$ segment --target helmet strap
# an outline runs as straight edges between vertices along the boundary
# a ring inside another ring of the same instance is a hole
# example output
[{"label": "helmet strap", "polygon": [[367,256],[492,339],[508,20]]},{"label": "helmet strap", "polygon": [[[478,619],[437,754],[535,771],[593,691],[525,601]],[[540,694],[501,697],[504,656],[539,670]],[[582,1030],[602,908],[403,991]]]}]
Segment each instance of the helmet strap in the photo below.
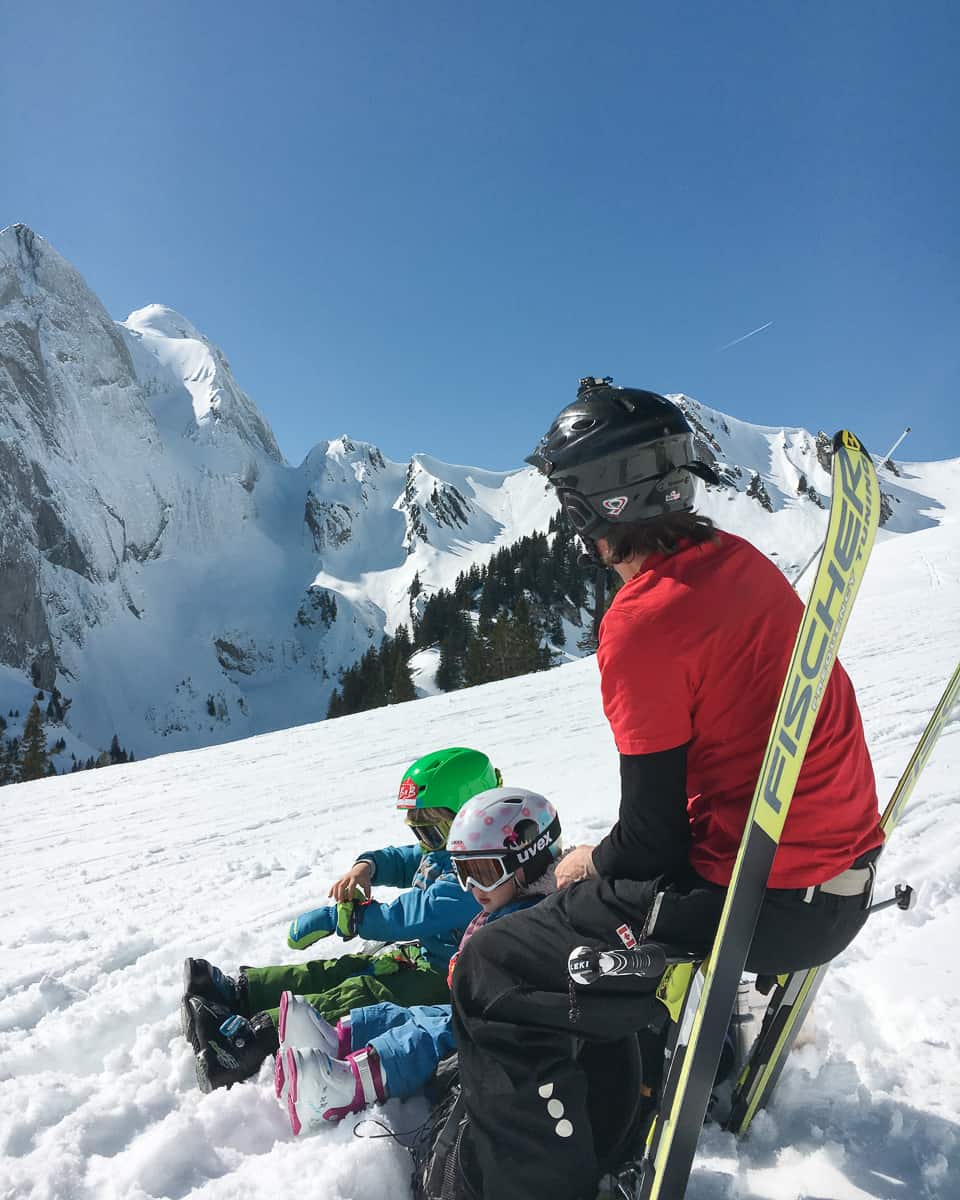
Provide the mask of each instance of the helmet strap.
[{"label": "helmet strap", "polygon": [[580,552],[577,559],[577,565],[582,569],[592,566],[599,567],[604,565],[599,556],[595,542],[591,539],[586,538],[577,534],[580,545]]}]

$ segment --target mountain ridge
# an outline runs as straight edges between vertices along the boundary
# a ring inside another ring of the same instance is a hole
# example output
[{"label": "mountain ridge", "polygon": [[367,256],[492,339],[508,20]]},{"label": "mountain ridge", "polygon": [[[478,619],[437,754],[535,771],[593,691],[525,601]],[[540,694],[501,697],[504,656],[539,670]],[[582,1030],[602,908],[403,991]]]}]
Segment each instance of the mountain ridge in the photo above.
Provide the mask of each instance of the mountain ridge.
[{"label": "mountain ridge", "polygon": [[[297,467],[286,462],[266,419],[234,379],[226,356],[186,317],[165,305],[149,304],[114,322],[77,271],[42,238],[20,224],[0,232],[0,711],[22,706],[31,689],[57,687],[73,699],[65,755],[96,753],[116,734],[138,757],[243,737],[321,718],[342,669],[415,616],[425,597],[525,535],[546,529],[558,506],[544,480],[527,467],[505,472],[442,462],[424,451],[394,464],[374,444],[342,435],[317,442]],[[698,504],[722,526],[746,534],[790,574],[818,545],[829,481],[821,438],[802,429],[753,426],[677,394],[698,438],[715,458],[725,486],[700,489]],[[882,472],[890,532],[911,532],[943,516],[909,478]]]}]

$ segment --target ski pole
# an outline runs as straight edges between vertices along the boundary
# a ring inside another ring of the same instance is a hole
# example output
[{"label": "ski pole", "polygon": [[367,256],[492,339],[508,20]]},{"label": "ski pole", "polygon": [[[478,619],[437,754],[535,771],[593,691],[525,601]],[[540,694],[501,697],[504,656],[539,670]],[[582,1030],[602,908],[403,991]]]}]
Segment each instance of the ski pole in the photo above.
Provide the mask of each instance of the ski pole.
[{"label": "ski pole", "polygon": [[906,911],[914,907],[916,900],[914,889],[909,884],[896,884],[894,896],[880,902],[872,904],[868,910],[869,915],[895,905],[902,911]]},{"label": "ski pole", "polygon": [[884,463],[891,459],[893,453],[900,445],[906,437],[911,431],[911,427],[907,426],[889,450],[882,460]]}]

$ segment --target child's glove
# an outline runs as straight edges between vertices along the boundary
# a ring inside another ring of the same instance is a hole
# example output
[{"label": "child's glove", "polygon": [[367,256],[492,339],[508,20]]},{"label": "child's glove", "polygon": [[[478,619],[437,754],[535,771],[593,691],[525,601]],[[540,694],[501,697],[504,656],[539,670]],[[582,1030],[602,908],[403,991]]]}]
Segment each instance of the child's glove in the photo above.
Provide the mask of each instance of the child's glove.
[{"label": "child's glove", "polygon": [[305,949],[317,941],[336,933],[344,940],[349,940],[356,936],[360,903],[356,901],[343,901],[336,904],[326,905],[302,914],[291,922],[288,933],[288,945],[295,949]]}]

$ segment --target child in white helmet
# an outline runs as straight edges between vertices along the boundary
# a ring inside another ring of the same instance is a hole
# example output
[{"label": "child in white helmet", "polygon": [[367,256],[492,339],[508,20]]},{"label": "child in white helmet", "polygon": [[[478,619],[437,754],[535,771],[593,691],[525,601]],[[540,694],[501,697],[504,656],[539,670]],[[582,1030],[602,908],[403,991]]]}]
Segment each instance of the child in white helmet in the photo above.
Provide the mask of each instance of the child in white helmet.
[{"label": "child in white helmet", "polygon": [[[281,999],[275,1079],[277,1095],[287,1106],[294,1134],[312,1130],[391,1097],[404,1098],[419,1092],[434,1074],[440,1061],[454,1050],[450,1004],[418,1005],[406,1009],[390,1002],[357,1008],[332,1026],[313,1007],[288,991]],[[447,844],[461,887],[472,894],[482,910],[467,927],[459,948],[483,925],[530,906],[554,889],[553,865],[561,853],[561,827],[555,808],[543,795],[522,788],[496,788],[476,795],[461,808],[450,829]]]},{"label": "child in white helmet", "polygon": [[[333,1021],[359,1006],[389,1000],[398,1005],[444,1003],[448,998],[448,966],[466,928],[478,911],[476,902],[459,888],[445,845],[453,817],[470,797],[501,784],[502,777],[485,753],[464,747],[449,747],[416,758],[402,778],[397,803],[418,843],[362,853],[352,867],[330,887],[331,902],[300,915],[289,925],[288,946],[301,951],[336,933],[346,942],[356,937],[387,943],[405,942],[375,955],[358,953],[264,967],[243,967],[232,977],[205,959],[187,958],[184,967],[185,988],[181,1008],[181,1028],[195,1053],[198,1084],[204,1092],[251,1077],[278,1048],[278,1005],[283,991],[294,991],[326,1018]],[[390,902],[372,900],[371,888],[380,886],[408,889]]]}]

